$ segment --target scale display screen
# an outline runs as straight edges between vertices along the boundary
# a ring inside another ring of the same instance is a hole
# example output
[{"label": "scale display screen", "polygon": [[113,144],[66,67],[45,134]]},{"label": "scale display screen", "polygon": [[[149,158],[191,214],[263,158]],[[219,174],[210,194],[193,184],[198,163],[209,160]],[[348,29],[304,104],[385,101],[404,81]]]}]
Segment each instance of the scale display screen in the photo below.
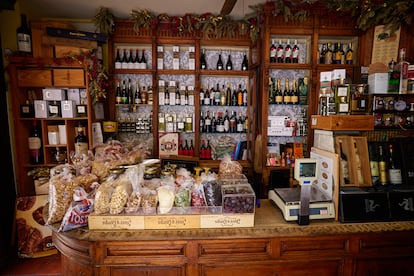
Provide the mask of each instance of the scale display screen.
[{"label": "scale display screen", "polygon": [[300,163],[299,170],[299,177],[306,177],[304,178],[311,177],[315,177],[316,175],[316,163],[312,163],[314,162],[310,163]]}]

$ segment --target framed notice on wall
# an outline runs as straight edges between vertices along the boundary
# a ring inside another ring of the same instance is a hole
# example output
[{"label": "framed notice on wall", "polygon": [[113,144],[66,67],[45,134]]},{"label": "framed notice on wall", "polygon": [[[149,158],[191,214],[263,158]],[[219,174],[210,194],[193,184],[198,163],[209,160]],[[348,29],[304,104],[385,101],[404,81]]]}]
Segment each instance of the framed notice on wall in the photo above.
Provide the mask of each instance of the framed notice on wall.
[{"label": "framed notice on wall", "polygon": [[380,25],[375,27],[373,42],[373,49],[372,53],[371,64],[377,63],[379,62],[384,64],[388,67],[388,63],[392,60],[397,61],[398,59],[398,55],[400,36],[400,29],[397,30],[392,34],[387,30],[384,29],[384,25]]}]

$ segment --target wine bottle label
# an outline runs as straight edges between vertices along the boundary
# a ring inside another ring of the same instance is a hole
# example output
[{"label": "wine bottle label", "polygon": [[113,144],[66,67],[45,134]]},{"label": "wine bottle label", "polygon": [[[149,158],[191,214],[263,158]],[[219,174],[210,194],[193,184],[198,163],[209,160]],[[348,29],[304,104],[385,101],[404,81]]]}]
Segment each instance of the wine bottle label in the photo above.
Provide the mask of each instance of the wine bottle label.
[{"label": "wine bottle label", "polygon": [[82,142],[79,142],[75,143],[75,154],[83,154],[87,155],[88,153],[88,143]]},{"label": "wine bottle label", "polygon": [[39,150],[41,147],[41,139],[38,137],[29,137],[28,140],[28,144],[29,150]]},{"label": "wine bottle label", "polygon": [[19,51],[26,52],[30,53],[31,51],[31,38],[29,34],[19,33],[17,34],[18,46]]},{"label": "wine bottle label", "polygon": [[282,103],[283,101],[283,97],[279,95],[280,96],[276,96],[275,98],[275,102],[278,103]]},{"label": "wine bottle label", "polygon": [[402,184],[402,180],[401,171],[400,169],[389,169],[389,177],[390,183],[395,185]]}]

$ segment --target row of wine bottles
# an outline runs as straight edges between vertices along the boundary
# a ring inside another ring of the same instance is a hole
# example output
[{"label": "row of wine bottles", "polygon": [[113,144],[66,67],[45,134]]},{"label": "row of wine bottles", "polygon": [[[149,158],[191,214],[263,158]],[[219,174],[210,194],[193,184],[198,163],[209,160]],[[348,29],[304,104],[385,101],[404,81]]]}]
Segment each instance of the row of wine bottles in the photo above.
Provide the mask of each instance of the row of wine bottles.
[{"label": "row of wine bottles", "polygon": [[285,81],[285,85],[283,90],[282,91],[281,84],[281,80],[277,78],[276,83],[275,83],[274,79],[270,79],[269,88],[269,95],[268,100],[269,104],[295,104],[293,105],[299,104],[299,92],[296,79],[292,80],[291,85],[288,79],[286,77]]},{"label": "row of wine bottles", "polygon": [[147,60],[145,56],[145,51],[143,48],[142,50],[136,49],[120,49],[118,48],[116,52],[115,63],[115,69],[146,69],[147,67]]},{"label": "row of wine bottles", "polygon": [[237,90],[234,86],[232,90],[230,83],[227,84],[227,89],[223,83],[220,89],[220,83],[217,83],[215,89],[214,86],[209,87],[208,85],[205,89],[201,86],[200,93],[200,105],[204,105],[209,106],[211,105],[216,106],[247,106],[248,100],[248,92],[246,88],[242,89],[241,83],[239,84]]},{"label": "row of wine bottles", "polygon": [[[231,54],[228,54],[227,60],[225,63],[221,52],[221,50],[218,54],[218,58],[216,64],[216,70],[234,70],[233,63],[231,58]],[[205,70],[205,69],[209,69],[207,65],[208,65],[206,58],[206,54],[205,49],[202,49],[200,59],[200,69]],[[242,62],[240,68],[236,69],[237,70],[247,71],[248,69],[248,60],[247,55],[248,54],[244,53]]]},{"label": "row of wine bottles", "polygon": [[137,81],[135,88],[135,92],[133,91],[131,79],[127,79],[128,83],[124,80],[122,80],[122,89],[119,79],[117,82],[115,98],[115,104],[152,104],[153,98],[152,87],[148,87],[144,86],[140,87],[139,83]]},{"label": "row of wine bottles", "polygon": [[270,46],[270,62],[273,63],[299,63],[299,60],[300,50],[297,44],[297,40],[294,40],[294,44],[295,45],[291,46],[290,41],[290,39],[287,39],[286,44],[282,46],[282,41],[280,38],[278,46],[276,46],[275,41],[275,39],[272,39],[272,42]]},{"label": "row of wine bottles", "polygon": [[352,42],[349,42],[346,51],[345,48],[345,44],[340,42],[334,43],[332,48],[332,44],[330,42],[322,44],[321,49],[318,49],[318,60],[319,64],[353,64],[353,49]]},{"label": "row of wine bottles", "polygon": [[243,133],[247,132],[248,126],[248,116],[243,116],[240,112],[237,118],[236,111],[232,111],[230,116],[227,110],[223,113],[224,112],[217,112],[217,118],[214,110],[211,115],[209,110],[207,111],[205,117],[202,111],[200,117],[200,132],[203,133]]}]

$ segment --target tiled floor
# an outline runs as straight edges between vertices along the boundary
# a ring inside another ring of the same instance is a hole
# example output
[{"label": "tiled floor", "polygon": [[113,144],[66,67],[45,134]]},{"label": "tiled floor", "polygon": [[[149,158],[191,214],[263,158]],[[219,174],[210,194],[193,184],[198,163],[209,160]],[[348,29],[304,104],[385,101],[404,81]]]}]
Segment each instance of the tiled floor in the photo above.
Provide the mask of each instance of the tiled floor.
[{"label": "tiled floor", "polygon": [[11,275],[9,276],[15,275],[17,276],[22,275],[29,276],[27,275],[36,276],[58,276],[62,275],[61,263],[59,254],[55,254],[50,256],[38,258],[24,259],[18,259],[10,263],[10,264],[4,271],[0,271],[0,276]]}]

